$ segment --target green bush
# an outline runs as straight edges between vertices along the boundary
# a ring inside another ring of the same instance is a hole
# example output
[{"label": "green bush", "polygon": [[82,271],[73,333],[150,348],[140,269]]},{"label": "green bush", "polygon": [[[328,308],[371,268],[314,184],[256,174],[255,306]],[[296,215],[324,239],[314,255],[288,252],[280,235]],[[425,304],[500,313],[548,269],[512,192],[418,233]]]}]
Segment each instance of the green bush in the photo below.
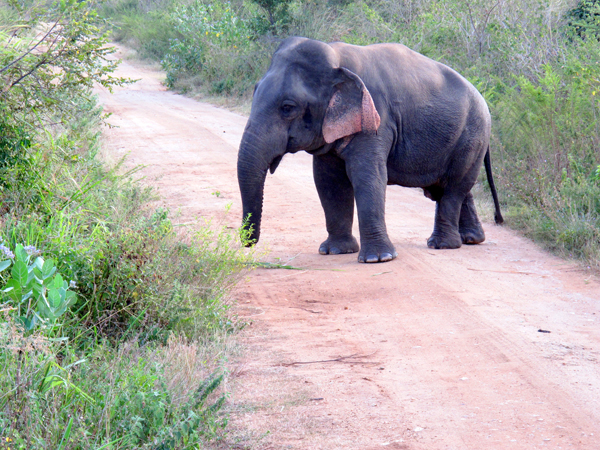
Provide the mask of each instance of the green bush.
[{"label": "green bush", "polygon": [[580,0],[574,8],[567,12],[568,24],[568,31],[576,35],[581,38],[592,38],[597,40],[600,36],[600,2],[597,0]]},{"label": "green bush", "polygon": [[[6,170],[18,165],[28,165],[28,156],[27,149],[29,149],[32,143],[29,134],[23,126],[19,126],[12,124],[10,119],[5,119],[0,122],[0,185],[4,186],[6,182],[5,175]],[[4,108],[0,108],[0,113],[4,118],[9,114]]]},{"label": "green bush", "polygon": [[[201,357],[196,347],[172,341],[163,349],[126,343],[116,352],[99,346],[84,359],[79,358],[70,346],[51,341],[36,333],[25,337],[14,322],[9,319],[0,323],[0,434],[2,441],[0,448],[23,449],[99,448],[108,447],[121,449],[196,448],[202,443],[220,439],[228,420],[220,411],[226,398],[222,390],[223,373],[214,373],[208,364],[199,362]],[[173,381],[173,373],[189,370],[187,381]],[[176,353],[184,351],[186,365]],[[184,369],[192,363],[192,369]]]},{"label": "green bush", "polygon": [[238,234],[208,223],[196,231],[174,230],[166,210],[148,207],[155,194],[134,179],[137,168],[125,173],[121,162],[107,169],[97,158],[102,115],[90,90],[95,80],[108,87],[128,81],[110,76],[116,65],[104,59],[111,52],[91,4],[73,1],[33,5],[25,10],[16,3],[0,11],[3,28],[12,34],[1,34],[0,77],[4,85],[0,93],[0,241],[0,448],[22,449],[115,448],[123,449],[196,448],[221,437],[227,420],[220,410],[224,402],[222,359],[212,347],[237,328],[229,311],[228,292],[253,257],[242,248]]},{"label": "green bush", "polygon": [[174,87],[179,80],[200,75],[201,83],[210,93],[225,94],[244,93],[254,81],[257,75],[257,69],[261,67],[251,57],[254,46],[247,42],[253,38],[253,32],[247,22],[236,14],[231,4],[225,2],[209,4],[197,0],[187,5],[175,6],[169,17],[179,37],[170,40],[170,48],[161,63],[167,74],[167,85]]},{"label": "green bush", "polygon": [[112,76],[117,63],[106,58],[112,51],[107,45],[107,34],[102,29],[102,22],[98,17],[92,3],[68,0],[58,2],[36,2],[26,8],[17,2],[10,2],[10,9],[16,19],[3,27],[0,37],[3,46],[0,55],[0,78],[3,87],[0,91],[0,109],[3,113],[3,128],[15,130],[32,123],[43,125],[48,122],[55,123],[76,116],[78,102],[73,100],[86,95],[95,83],[110,88],[126,81]]},{"label": "green bush", "polygon": [[136,49],[140,58],[160,61],[168,52],[170,39],[176,38],[178,34],[173,27],[169,13],[175,2],[171,0],[159,0],[144,2],[137,0],[107,0],[99,6],[100,14],[105,17],[109,17],[112,25],[112,33],[111,38],[116,42],[121,42]]}]

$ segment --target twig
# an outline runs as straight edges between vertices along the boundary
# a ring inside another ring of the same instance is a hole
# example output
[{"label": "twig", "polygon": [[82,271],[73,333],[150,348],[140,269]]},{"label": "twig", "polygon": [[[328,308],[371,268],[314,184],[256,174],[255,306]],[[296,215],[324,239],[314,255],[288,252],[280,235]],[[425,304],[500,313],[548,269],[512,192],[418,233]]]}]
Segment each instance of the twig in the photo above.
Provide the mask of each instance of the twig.
[{"label": "twig", "polygon": [[[280,365],[284,366],[303,365],[308,364],[312,364],[332,362],[348,362],[347,360],[350,359],[366,358],[375,354],[376,351],[372,353],[367,355],[360,355],[357,353],[350,355],[332,359],[325,360],[311,361],[301,362],[283,363]],[[355,361],[350,361],[351,363]]]},{"label": "twig", "polygon": [[305,308],[292,306],[291,308],[299,309],[315,314],[320,314],[323,312],[321,311],[317,311]]},{"label": "twig", "polygon": [[259,261],[257,262],[252,262],[246,263],[246,265],[265,268],[268,269],[277,269],[298,270],[306,270],[302,268],[289,265],[284,265],[276,263],[265,262],[261,262]]},{"label": "twig", "polygon": [[534,275],[538,275],[540,274],[530,272],[514,271],[493,270],[478,269],[472,268],[468,268],[468,270],[482,272],[504,273],[515,274]]},{"label": "twig", "polygon": [[259,262],[251,262],[244,264],[247,266],[251,266],[268,269],[276,269],[297,270],[304,271],[308,270],[317,271],[345,271],[342,269],[336,269],[330,268],[332,269],[320,268],[305,268],[288,265],[283,265],[278,263],[274,263],[258,261]]},{"label": "twig", "polygon": [[54,24],[40,40],[31,48],[24,53],[18,58],[14,60],[0,70],[0,74],[1,73],[8,69],[15,64],[32,52],[43,42],[44,42],[58,24],[59,23],[58,19]]}]

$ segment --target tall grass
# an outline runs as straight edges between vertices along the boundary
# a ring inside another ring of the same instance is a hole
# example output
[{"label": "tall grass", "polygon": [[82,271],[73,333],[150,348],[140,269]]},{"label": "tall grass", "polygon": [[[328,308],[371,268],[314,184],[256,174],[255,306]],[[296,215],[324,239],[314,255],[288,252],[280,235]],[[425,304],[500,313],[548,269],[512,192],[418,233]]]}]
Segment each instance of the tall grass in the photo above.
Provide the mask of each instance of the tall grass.
[{"label": "tall grass", "polygon": [[195,448],[220,438],[227,423],[227,418],[218,412],[226,398],[221,385],[225,373],[213,362],[206,362],[212,356],[196,344],[171,337],[163,346],[143,346],[134,341],[125,342],[116,349],[108,345],[97,345],[83,357],[68,344],[58,344],[37,333],[24,337],[18,326],[9,317],[0,323],[1,365],[0,374],[0,423],[1,449],[107,448],[122,449],[179,448]]},{"label": "tall grass", "polygon": [[[8,184],[3,193],[3,214],[0,233],[6,251],[0,259],[8,263],[20,244],[30,246],[47,261],[52,260],[65,283],[71,282],[76,298],[56,320],[47,321],[39,303],[31,305],[33,315],[41,318],[31,328],[18,311],[19,300],[4,292],[0,304],[0,436],[14,448],[40,449],[53,448],[164,448],[191,448],[220,437],[227,420],[219,412],[224,400],[221,384],[225,372],[219,357],[204,348],[238,329],[230,311],[229,291],[252,256],[241,250],[238,234],[208,224],[190,232],[174,231],[166,210],[147,207],[154,194],[137,183],[130,173],[119,174],[118,167],[107,169],[94,157],[97,148],[96,135],[98,111],[90,108],[86,130],[65,128],[37,136],[41,140],[28,149],[27,164],[12,166],[8,172],[12,178],[28,182]],[[184,351],[197,362],[186,386],[171,386],[171,377],[182,365],[173,352]],[[10,267],[0,274],[5,284],[10,274]],[[67,141],[74,153],[65,152]]]},{"label": "tall grass", "polygon": [[[156,193],[136,181],[135,170],[124,173],[121,162],[110,168],[98,159],[102,113],[90,91],[90,77],[103,75],[108,86],[127,81],[109,77],[114,65],[104,65],[105,43],[96,33],[100,30],[88,3],[65,1],[57,7],[38,3],[26,10],[19,4],[3,5],[10,13],[1,16],[3,29],[13,29],[13,35],[0,33],[0,46],[8,51],[0,55],[0,78],[8,88],[0,91],[0,310],[0,449],[41,449],[112,448],[116,449],[197,448],[219,440],[228,421],[221,411],[226,397],[222,386],[225,375],[223,343],[238,327],[230,311],[229,291],[253,257],[241,245],[239,234],[208,224],[189,231],[173,229],[167,210],[150,207]],[[38,52],[27,50],[36,44],[37,21],[48,23],[58,23],[48,45],[37,45]],[[18,79],[30,70],[34,77]],[[51,60],[63,71],[46,65]]]}]

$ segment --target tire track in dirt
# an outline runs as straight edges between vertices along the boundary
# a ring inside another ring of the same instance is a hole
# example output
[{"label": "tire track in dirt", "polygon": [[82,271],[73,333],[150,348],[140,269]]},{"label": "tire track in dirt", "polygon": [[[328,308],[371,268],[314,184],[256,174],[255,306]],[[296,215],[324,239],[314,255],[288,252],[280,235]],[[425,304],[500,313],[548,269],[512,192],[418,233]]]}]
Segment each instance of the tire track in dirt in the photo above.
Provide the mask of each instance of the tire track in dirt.
[{"label": "tire track in dirt", "polygon": [[[425,244],[433,226],[434,205],[418,191],[391,187],[387,195],[387,226],[400,257],[389,263],[373,265],[357,264],[356,255],[322,256],[316,252],[325,235],[324,218],[313,183],[310,155],[300,154],[285,157],[275,175],[267,177],[260,249],[269,248],[268,261],[292,264],[305,270],[256,269],[237,289],[238,313],[250,323],[241,337],[247,352],[233,363],[230,405],[233,432],[224,448],[297,449],[528,449],[547,448],[600,449],[600,285],[597,278],[573,264],[553,257],[507,229],[484,223],[487,242],[451,251],[432,251]],[[104,131],[107,151],[116,159],[129,152],[129,164],[143,164],[147,182],[156,185],[170,209],[180,211],[179,221],[190,226],[209,217],[236,228],[242,215],[236,177],[237,146],[246,120],[242,117],[163,90],[158,72],[126,62],[121,73],[143,81],[109,95],[99,91],[106,110],[113,112],[110,122],[120,127]]]}]

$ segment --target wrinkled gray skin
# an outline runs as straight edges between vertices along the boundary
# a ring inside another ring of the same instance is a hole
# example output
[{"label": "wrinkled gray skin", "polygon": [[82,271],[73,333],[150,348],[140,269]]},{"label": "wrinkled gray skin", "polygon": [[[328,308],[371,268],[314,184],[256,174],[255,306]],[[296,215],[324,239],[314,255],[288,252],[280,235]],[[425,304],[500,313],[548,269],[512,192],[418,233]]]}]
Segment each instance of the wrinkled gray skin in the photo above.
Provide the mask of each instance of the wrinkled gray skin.
[{"label": "wrinkled gray skin", "polygon": [[[240,146],[238,158],[238,176],[246,225],[253,228],[251,239],[259,240],[265,177],[269,168],[272,174],[284,155],[303,150],[313,155],[314,179],[325,214],[328,237],[319,247],[320,254],[358,253],[359,262],[382,262],[394,259],[398,255],[388,236],[384,216],[386,184],[423,188],[425,195],[437,203],[434,230],[427,243],[430,248],[451,249],[484,242],[485,236],[476,212],[471,191],[484,160],[496,208],[496,223],[503,222],[489,164],[490,114],[483,98],[473,86],[455,71],[399,44],[379,44],[362,47],[339,43],[328,44],[303,38],[287,38],[275,53],[268,71],[255,87],[251,113]],[[357,205],[361,247],[351,233],[355,200]]]}]

